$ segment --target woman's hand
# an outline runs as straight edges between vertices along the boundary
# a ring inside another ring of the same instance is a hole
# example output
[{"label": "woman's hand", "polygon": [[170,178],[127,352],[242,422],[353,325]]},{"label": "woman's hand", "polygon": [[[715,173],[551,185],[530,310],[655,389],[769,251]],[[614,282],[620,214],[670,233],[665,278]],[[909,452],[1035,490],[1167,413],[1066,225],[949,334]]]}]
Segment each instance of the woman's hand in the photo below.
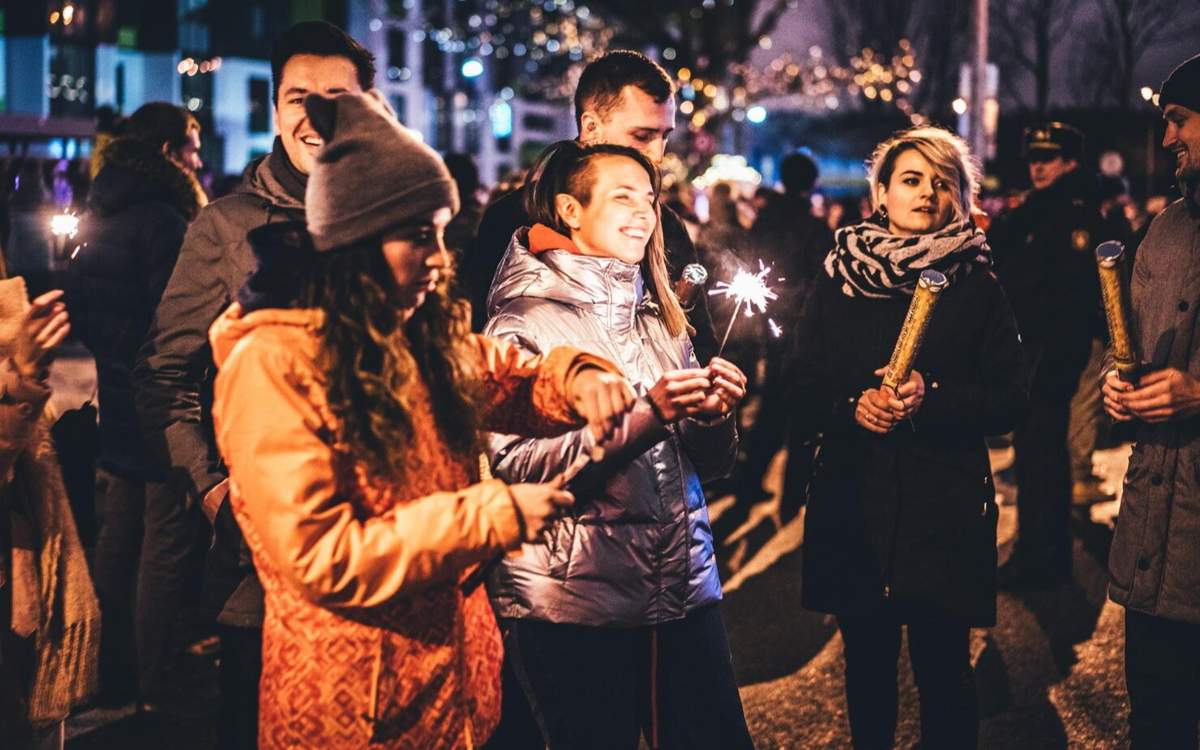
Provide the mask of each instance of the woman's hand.
[{"label": "woman's hand", "polygon": [[[864,391],[858,400],[855,413],[855,419],[858,424],[869,431],[879,434],[886,434],[892,430],[899,421],[898,412],[903,403],[893,397],[890,391],[873,388]],[[893,404],[902,404],[894,409]]]},{"label": "woman's hand", "polygon": [[13,357],[14,364],[21,375],[28,377],[40,377],[48,366],[55,348],[63,342],[70,331],[69,319],[61,290],[54,290],[41,295],[33,300],[22,322]]},{"label": "woman's hand", "polygon": [[[907,381],[901,385],[893,394],[890,390],[885,392],[891,395],[889,406],[896,415],[898,421],[912,418],[922,405],[926,390],[924,378],[918,370],[912,370]],[[875,371],[876,375],[882,377],[886,371],[886,367]]]},{"label": "woman's hand", "polygon": [[612,436],[621,423],[623,415],[634,406],[637,398],[625,377],[590,367],[577,373],[572,382],[572,402],[577,413],[586,420],[597,440],[601,442]]},{"label": "woman's hand", "polygon": [[673,423],[684,417],[696,414],[705,403],[713,386],[709,368],[692,368],[666,371],[647,394],[658,416],[667,423]]},{"label": "woman's hand", "polygon": [[538,541],[542,533],[560,513],[562,509],[573,504],[574,498],[572,494],[563,488],[563,479],[561,475],[550,483],[538,484],[515,484],[508,487],[518,512],[521,516],[524,535],[523,541],[529,543]]},{"label": "woman's hand", "polygon": [[730,361],[719,358],[713,358],[707,368],[711,385],[710,389],[706,392],[704,400],[689,415],[705,419],[714,419],[728,414],[746,395],[747,378],[741,370]]}]

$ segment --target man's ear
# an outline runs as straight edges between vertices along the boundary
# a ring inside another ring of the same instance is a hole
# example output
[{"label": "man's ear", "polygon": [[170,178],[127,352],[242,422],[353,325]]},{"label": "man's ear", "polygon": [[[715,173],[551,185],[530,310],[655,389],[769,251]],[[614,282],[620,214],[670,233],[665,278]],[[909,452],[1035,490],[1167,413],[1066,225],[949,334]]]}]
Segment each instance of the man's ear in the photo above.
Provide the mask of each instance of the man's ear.
[{"label": "man's ear", "polygon": [[579,140],[584,143],[592,143],[596,141],[600,131],[601,120],[597,113],[591,110],[585,110],[580,118],[580,127]]},{"label": "man's ear", "polygon": [[555,196],[555,206],[556,212],[560,220],[569,228],[574,231],[580,230],[582,224],[582,215],[583,209],[582,205],[576,197],[564,193],[560,193]]}]

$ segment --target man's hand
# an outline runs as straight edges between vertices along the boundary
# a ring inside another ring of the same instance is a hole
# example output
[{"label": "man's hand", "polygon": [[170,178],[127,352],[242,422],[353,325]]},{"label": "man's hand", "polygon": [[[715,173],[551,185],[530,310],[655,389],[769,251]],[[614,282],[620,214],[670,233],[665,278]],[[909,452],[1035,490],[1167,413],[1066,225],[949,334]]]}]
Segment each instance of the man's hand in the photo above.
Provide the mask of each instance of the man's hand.
[{"label": "man's hand", "polygon": [[537,542],[551,521],[558,516],[562,509],[574,503],[574,496],[563,488],[563,479],[561,475],[550,483],[538,484],[515,484],[508,487],[518,512],[521,516],[524,533],[523,541],[529,543]]},{"label": "man's hand", "polygon": [[39,377],[49,364],[54,349],[65,340],[70,331],[68,315],[61,290],[54,290],[45,293],[33,300],[22,322],[13,358],[14,364],[21,375],[28,377]]},{"label": "man's hand", "polygon": [[625,377],[590,367],[577,373],[572,382],[572,402],[577,413],[586,420],[598,442],[608,439],[620,425],[624,414],[634,406],[637,397]]},{"label": "man's hand", "polygon": [[1103,403],[1105,410],[1114,421],[1121,422],[1131,421],[1134,417],[1122,404],[1120,400],[1122,395],[1134,390],[1134,385],[1121,379],[1117,371],[1113,369],[1106,373],[1101,387],[1103,398]]},{"label": "man's hand", "polygon": [[673,423],[686,416],[696,415],[705,402],[713,388],[708,368],[690,368],[669,371],[665,372],[647,394],[659,417],[668,423]]},{"label": "man's hand", "polygon": [[1169,368],[1152,372],[1140,378],[1137,388],[1117,395],[1117,404],[1131,415],[1148,423],[1155,424],[1190,417],[1200,412],[1200,382],[1192,375],[1174,368]]},{"label": "man's hand", "polygon": [[725,416],[744,398],[746,393],[747,379],[740,369],[730,361],[714,357],[706,368],[711,385],[703,400],[689,412],[689,415],[705,419],[713,419]]}]

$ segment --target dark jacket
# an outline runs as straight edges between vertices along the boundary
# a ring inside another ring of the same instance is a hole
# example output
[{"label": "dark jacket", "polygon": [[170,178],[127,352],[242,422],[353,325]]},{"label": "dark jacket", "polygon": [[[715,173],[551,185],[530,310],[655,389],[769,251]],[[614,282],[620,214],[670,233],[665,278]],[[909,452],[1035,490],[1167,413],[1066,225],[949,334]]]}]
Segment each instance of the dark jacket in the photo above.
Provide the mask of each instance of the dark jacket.
[{"label": "dark jacket", "polygon": [[[731,467],[738,448],[734,421],[731,417],[709,427],[687,418],[668,427],[658,420],[644,398],[626,418],[616,437],[605,445],[605,459],[573,485],[577,504],[546,532],[546,544],[524,545],[522,556],[502,561],[488,587],[499,616],[598,626],[636,627],[680,619],[696,609],[720,601],[721,589],[701,479],[722,477]],[[526,232],[517,232],[501,264],[489,298],[488,335],[515,341],[536,354],[569,344],[616,363],[639,394],[651,388],[666,370],[698,366],[686,335],[670,336],[653,302],[644,295],[640,267],[613,259],[584,256],[556,248],[533,254],[526,246]],[[548,482],[595,445],[591,431],[586,427],[556,438],[535,439],[493,434],[488,439],[494,475],[510,482]]]},{"label": "dark jacket", "polygon": [[1020,421],[1028,399],[1024,362],[1013,316],[1002,288],[991,273],[978,266],[943,292],[915,365],[927,382],[925,401],[913,419],[881,437],[860,427],[853,418],[860,393],[880,383],[873,371],[887,363],[909,305],[910,297],[881,300],[845,297],[839,283],[821,273],[808,300],[793,341],[794,417],[820,434],[806,518],[803,564],[803,602],[807,608],[837,614],[869,614],[891,599],[935,607],[980,626],[994,623],[997,507],[984,436],[1008,432]]},{"label": "dark jacket", "polygon": [[1104,323],[1094,249],[1100,242],[1119,237],[1100,215],[1095,175],[1076,168],[1045,189],[1032,191],[1021,206],[995,219],[987,235],[994,253],[997,274],[1012,304],[1033,373],[1032,388],[1036,395],[1069,398],[1078,387],[1078,380],[1090,354],[1092,339],[1103,335]]},{"label": "dark jacket", "polygon": [[133,479],[161,478],[146,461],[135,407],[132,368],[176,259],[188,225],[207,201],[196,178],[173,163],[152,145],[129,139],[117,139],[106,148],[105,164],[92,184],[87,201],[88,211],[82,222],[78,250],[68,269],[67,300],[73,329],[96,360],[99,394],[99,464],[110,472]]},{"label": "dark jacket", "polygon": [[[499,197],[486,208],[476,236],[467,253],[462,271],[461,289],[472,304],[473,330],[480,331],[487,319],[486,304],[489,290],[498,267],[516,230],[531,224],[524,205],[525,191],[523,187]],[[672,280],[678,279],[685,265],[699,262],[696,250],[681,219],[665,204],[660,212],[669,274]],[[705,296],[701,294],[688,316],[689,322],[696,331],[693,341],[700,359],[705,362],[718,351]],[[716,270],[709,268],[710,275]]]},{"label": "dark jacket", "polygon": [[[267,223],[303,219],[303,194],[286,188],[274,171],[286,157],[277,138],[274,153],[248,172],[245,182],[237,191],[208,205],[189,228],[150,331],[140,351],[134,374],[137,407],[151,457],[182,485],[195,502],[227,476],[215,447],[211,417],[212,387],[215,371],[208,339],[209,327],[232,300],[255,264],[246,232]],[[229,559],[241,559],[243,570],[249,577],[225,606],[222,623],[247,626],[261,624],[262,601],[246,555],[237,552],[243,543],[228,511],[218,514],[217,547]]]},{"label": "dark jacket", "polygon": [[[1109,557],[1110,598],[1128,608],[1173,620],[1200,624],[1200,416],[1158,424],[1136,423],[1136,442],[1127,471],[1119,518]],[[1131,292],[1134,324],[1142,358],[1200,377],[1200,205],[1182,200],[1172,204],[1154,220],[1136,255]]]}]

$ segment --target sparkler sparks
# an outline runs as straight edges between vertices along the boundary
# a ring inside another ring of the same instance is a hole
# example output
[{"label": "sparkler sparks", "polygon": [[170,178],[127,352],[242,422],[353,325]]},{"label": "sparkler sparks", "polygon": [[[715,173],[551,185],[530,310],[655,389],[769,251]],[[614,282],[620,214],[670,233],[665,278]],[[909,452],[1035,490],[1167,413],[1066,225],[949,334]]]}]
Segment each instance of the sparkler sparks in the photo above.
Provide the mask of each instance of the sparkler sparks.
[{"label": "sparkler sparks", "polygon": [[768,325],[771,333],[773,337],[778,338],[782,336],[783,330],[781,326],[772,319],[768,317]]},{"label": "sparkler sparks", "polygon": [[778,298],[777,294],[767,285],[766,280],[772,268],[763,264],[760,259],[758,273],[751,273],[741,268],[737,271],[732,282],[718,282],[709,295],[720,295],[736,300],[735,307],[717,355],[722,353],[740,311],[744,308],[746,317],[753,317],[756,308],[759,313],[765,312],[769,302]]}]

